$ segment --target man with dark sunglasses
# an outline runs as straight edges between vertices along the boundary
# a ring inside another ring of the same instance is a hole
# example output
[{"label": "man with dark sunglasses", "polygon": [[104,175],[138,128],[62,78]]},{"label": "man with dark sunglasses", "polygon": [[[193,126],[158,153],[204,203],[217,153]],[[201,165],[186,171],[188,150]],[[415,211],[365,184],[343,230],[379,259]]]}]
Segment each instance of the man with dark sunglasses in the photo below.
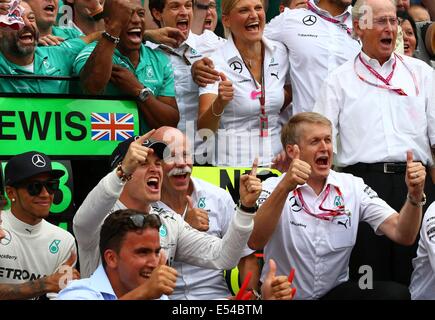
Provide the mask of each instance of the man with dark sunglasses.
[{"label": "man with dark sunglasses", "polygon": [[[63,170],[53,170],[50,158],[41,152],[31,151],[14,156],[8,161],[5,168],[5,177],[6,193],[11,203],[11,208],[2,213],[2,222],[5,235],[0,241],[0,299],[22,299],[35,298],[43,294],[58,292],[65,280],[79,277],[77,270],[70,268],[66,270],[63,265],[73,266],[76,259],[76,249],[74,237],[68,232],[46,221],[54,198],[54,194],[59,188],[59,180],[64,174]],[[14,286],[15,290],[8,290],[7,285]]]},{"label": "man with dark sunglasses", "polygon": [[91,275],[97,268],[101,259],[98,248],[99,229],[105,218],[109,213],[119,209],[133,209],[148,213],[157,213],[161,218],[163,223],[160,232],[161,245],[168,257],[168,265],[172,266],[173,260],[180,261],[207,268],[222,269],[231,269],[236,266],[242,255],[253,226],[253,220],[256,210],[255,203],[261,191],[261,181],[254,176],[242,178],[240,185],[240,194],[241,204],[236,210],[225,236],[221,239],[194,229],[186,223],[180,215],[161,208],[157,210],[151,207],[151,203],[159,201],[163,177],[162,166],[162,160],[166,144],[160,141],[150,139],[154,129],[143,136],[123,142],[114,150],[111,159],[112,171],[102,179],[99,183],[88,195],[74,217],[73,226],[79,249],[80,264],[82,276],[86,277]]}]

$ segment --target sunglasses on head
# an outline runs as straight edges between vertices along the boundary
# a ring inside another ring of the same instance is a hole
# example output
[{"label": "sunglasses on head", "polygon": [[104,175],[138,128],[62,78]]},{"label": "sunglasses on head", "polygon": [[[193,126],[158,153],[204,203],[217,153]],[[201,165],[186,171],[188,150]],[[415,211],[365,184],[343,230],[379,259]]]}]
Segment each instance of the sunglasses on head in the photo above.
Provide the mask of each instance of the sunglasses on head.
[{"label": "sunglasses on head", "polygon": [[136,214],[129,216],[129,220],[133,223],[135,227],[139,228],[143,228],[148,225],[157,226],[155,225],[159,226],[161,225],[161,221],[159,216],[155,214]]},{"label": "sunglasses on head", "polygon": [[[161,224],[161,222],[160,217],[156,214],[133,214],[133,215],[126,217],[127,221],[126,221],[129,226],[127,229],[129,229],[133,226],[137,229],[144,229],[147,227],[155,227],[160,228]],[[123,227],[119,225],[115,230],[113,230],[107,238],[109,240],[113,238]],[[125,225],[124,223],[124,227],[125,229]]]},{"label": "sunglasses on head", "polygon": [[21,187],[25,187],[30,196],[36,196],[40,194],[42,190],[43,186],[49,194],[53,194],[57,191],[59,190],[59,180],[55,179],[51,179],[49,180],[41,181],[37,180],[29,182],[26,184],[21,185]]}]

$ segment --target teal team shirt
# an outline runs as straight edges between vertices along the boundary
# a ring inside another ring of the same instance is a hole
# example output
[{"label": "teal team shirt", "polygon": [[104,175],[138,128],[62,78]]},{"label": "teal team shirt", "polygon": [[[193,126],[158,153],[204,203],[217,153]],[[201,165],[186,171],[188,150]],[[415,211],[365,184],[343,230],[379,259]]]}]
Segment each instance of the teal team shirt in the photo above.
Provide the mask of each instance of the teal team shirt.
[{"label": "teal team shirt", "polygon": [[[168,57],[163,53],[145,46],[142,44],[140,48],[140,54],[139,63],[135,69],[129,59],[125,56],[116,48],[112,59],[112,63],[129,69],[137,78],[141,83],[152,91],[155,96],[175,97],[174,80],[172,65]],[[86,46],[77,56],[73,66],[74,73],[78,76],[84,67],[87,60],[98,43],[96,42]],[[104,95],[126,95],[111,83],[109,82],[104,91]],[[141,134],[149,130],[149,128],[142,116],[140,119],[140,132]]]},{"label": "teal team shirt", "polygon": [[84,36],[84,34],[78,30],[72,27],[57,26],[53,26],[52,29],[52,35],[60,37],[66,40],[77,38],[83,36]]},{"label": "teal team shirt", "polygon": [[[17,65],[7,60],[0,51],[0,74],[13,75],[32,75],[55,76],[71,76],[73,63],[77,54],[87,45],[82,39],[78,38],[65,41],[63,46],[36,47],[33,65],[33,72],[22,66]],[[0,92],[17,93],[58,93],[62,94],[69,93],[70,82],[66,80],[6,79],[0,79]]]}]

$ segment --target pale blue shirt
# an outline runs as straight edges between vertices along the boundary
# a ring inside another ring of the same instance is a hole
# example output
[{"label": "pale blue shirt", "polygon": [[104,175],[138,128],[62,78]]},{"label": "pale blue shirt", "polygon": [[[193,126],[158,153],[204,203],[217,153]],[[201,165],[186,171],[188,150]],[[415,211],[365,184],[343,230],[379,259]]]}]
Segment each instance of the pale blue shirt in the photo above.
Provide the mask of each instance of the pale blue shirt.
[{"label": "pale blue shirt", "polygon": [[113,290],[113,289],[102,264],[99,265],[99,266],[90,278],[75,280],[69,283],[64,289],[59,292],[57,299],[62,300],[117,300],[117,297]]}]

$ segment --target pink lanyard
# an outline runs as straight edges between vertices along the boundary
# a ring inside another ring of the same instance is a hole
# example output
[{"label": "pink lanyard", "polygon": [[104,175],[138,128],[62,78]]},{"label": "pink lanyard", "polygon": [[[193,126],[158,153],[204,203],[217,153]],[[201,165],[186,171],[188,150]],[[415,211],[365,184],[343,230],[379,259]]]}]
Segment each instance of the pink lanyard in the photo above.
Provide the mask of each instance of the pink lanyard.
[{"label": "pink lanyard", "polygon": [[264,44],[262,44],[262,64],[261,83],[260,92],[259,92],[256,79],[242,57],[243,62],[245,66],[249,72],[252,79],[256,88],[257,89],[251,92],[251,99],[256,99],[259,95],[260,109],[260,137],[268,137],[268,117],[266,113],[265,104],[265,95],[266,97],[265,89],[264,66],[265,53]]},{"label": "pink lanyard", "polygon": [[323,19],[327,21],[331,22],[335,24],[339,27],[343,29],[347,32],[349,36],[352,36],[352,32],[350,28],[343,22],[345,21],[340,21],[336,19],[329,17],[325,16],[319,9],[315,7],[308,1],[307,3],[308,9],[314,13],[315,13]]},{"label": "pink lanyard", "polygon": [[[316,218],[328,221],[331,221],[334,217],[344,215],[345,213],[345,205],[340,205],[335,208],[337,209],[327,209],[323,207],[323,205],[330,192],[330,185],[329,183],[325,190],[325,194],[319,208],[319,209],[324,212],[316,214],[310,211],[307,206],[304,200],[301,192],[299,188],[294,190],[294,196],[298,198],[301,204],[303,210],[308,214]],[[338,196],[342,199],[342,194],[340,190],[336,185],[334,187]]]},{"label": "pink lanyard", "polygon": [[404,62],[402,58],[394,53],[394,57],[395,59],[393,64],[391,73],[389,74],[387,78],[382,77],[379,73],[366,63],[362,57],[361,53],[357,56],[360,61],[370,73],[374,75],[378,79],[385,83],[385,85],[380,85],[373,83],[369,81],[359,74],[356,70],[356,58],[355,60],[354,69],[359,79],[368,84],[376,87],[393,91],[402,96],[408,96],[403,89],[399,88],[395,88],[391,86],[390,82],[393,76],[395,69],[397,65],[397,58],[400,60],[411,75],[412,76],[417,96],[419,92],[418,86],[415,75],[408,67]]}]

